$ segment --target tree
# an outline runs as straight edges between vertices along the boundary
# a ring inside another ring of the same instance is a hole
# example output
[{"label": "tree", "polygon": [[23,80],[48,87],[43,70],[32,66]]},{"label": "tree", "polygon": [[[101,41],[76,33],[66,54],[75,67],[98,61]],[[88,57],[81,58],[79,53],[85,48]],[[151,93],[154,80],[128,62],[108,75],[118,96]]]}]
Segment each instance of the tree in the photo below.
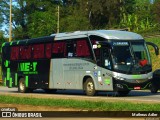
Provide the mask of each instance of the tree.
[{"label": "tree", "polygon": [[160,0],[155,0],[153,4],[152,11],[153,9],[153,17],[155,22],[159,24],[160,24]]},{"label": "tree", "polygon": [[134,2],[129,0],[125,0],[128,5],[123,4],[125,5],[125,11],[122,18],[120,23],[120,27],[126,27],[130,28],[130,30],[138,32],[136,31],[144,31],[152,29],[155,25],[154,26],[153,19],[153,15],[150,13],[152,12],[151,7],[152,5],[150,1],[148,0],[135,0]]},{"label": "tree", "polygon": [[9,3],[7,1],[3,0],[4,1],[1,0],[0,3],[0,28],[1,28],[5,25],[3,24],[7,25],[9,22],[9,11],[8,13],[9,7]]},{"label": "tree", "polygon": [[81,9],[82,7],[85,13],[85,10],[87,10],[87,14],[88,16],[86,17],[89,17],[90,23],[92,27],[92,29],[106,28],[106,26],[111,27],[112,27],[117,23],[118,23],[120,16],[119,17],[120,13],[120,8],[116,7],[119,6],[119,0],[106,0],[108,1],[104,0],[94,0],[90,1],[92,0],[85,1],[79,0],[81,7],[82,5]]},{"label": "tree", "polygon": [[80,5],[84,3],[84,1],[78,0],[72,0],[74,1],[65,4],[61,6],[60,11],[60,31],[63,32],[77,31],[82,30],[86,30],[90,29],[90,26],[88,17],[86,15],[86,10],[83,5]]},{"label": "tree", "polygon": [[[51,33],[55,33],[56,29],[57,13],[57,3],[58,5],[60,1],[54,0],[49,0],[51,1],[45,0],[17,0],[12,6],[13,14],[12,12],[13,35],[14,33],[13,38],[16,39],[23,39],[37,37],[41,36],[50,35]],[[9,14],[8,16],[9,10],[9,5],[10,3],[3,0],[0,5],[2,6],[1,10],[3,13],[7,13],[8,14],[3,14],[3,18],[5,18],[8,24]]]},{"label": "tree", "polygon": [[4,35],[4,33],[1,29],[0,31],[0,49],[2,45],[2,44],[7,41]]},{"label": "tree", "polygon": [[[153,4],[148,0],[13,0],[14,2],[12,6],[13,14],[12,12],[13,38],[16,39],[23,39],[44,36],[49,35],[53,33],[56,33],[57,29],[57,6],[60,5],[60,32],[65,32],[81,30],[98,29],[124,28],[129,27],[133,31],[141,31],[148,30],[154,27],[160,21],[159,14],[159,0],[154,0]],[[9,23],[9,0],[1,0],[0,5],[0,26],[6,25]]]},{"label": "tree", "polygon": [[[32,37],[37,37],[42,36],[49,35],[53,33],[56,33],[57,21],[57,6],[54,2],[46,0],[45,2],[44,0],[42,1],[36,2],[36,0],[32,1],[34,2],[29,2],[31,1],[29,0],[27,4],[27,9],[33,9],[29,11],[27,19],[28,25],[28,30],[29,28],[28,34]],[[34,5],[34,9],[33,7]]]}]

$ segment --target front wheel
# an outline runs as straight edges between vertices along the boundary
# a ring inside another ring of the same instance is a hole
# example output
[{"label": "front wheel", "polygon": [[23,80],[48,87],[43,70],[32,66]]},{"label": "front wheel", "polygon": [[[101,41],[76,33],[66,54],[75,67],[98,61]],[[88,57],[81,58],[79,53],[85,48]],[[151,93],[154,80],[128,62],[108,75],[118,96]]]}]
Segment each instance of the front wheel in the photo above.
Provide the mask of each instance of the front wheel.
[{"label": "front wheel", "polygon": [[95,86],[93,81],[92,78],[88,78],[84,84],[84,90],[86,94],[86,95],[90,96],[94,96],[96,93]]}]

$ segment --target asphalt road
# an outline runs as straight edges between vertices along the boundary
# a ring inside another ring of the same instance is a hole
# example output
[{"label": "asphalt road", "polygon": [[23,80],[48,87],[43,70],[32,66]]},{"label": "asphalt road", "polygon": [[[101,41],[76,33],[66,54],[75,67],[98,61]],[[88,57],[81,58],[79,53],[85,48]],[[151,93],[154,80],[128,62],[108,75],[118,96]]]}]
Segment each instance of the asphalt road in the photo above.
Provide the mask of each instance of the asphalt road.
[{"label": "asphalt road", "polygon": [[41,98],[57,98],[72,99],[76,99],[81,100],[79,99],[90,100],[105,100],[103,101],[112,100],[119,100],[137,102],[146,102],[151,103],[155,102],[160,103],[160,90],[158,93],[154,94],[152,94],[149,90],[141,91],[132,91],[127,95],[129,96],[121,97],[117,96],[116,92],[99,92],[97,96],[87,96],[82,92],[84,91],[76,90],[58,90],[56,93],[50,94],[45,93],[44,91],[40,89],[32,91],[34,92],[32,93],[19,93],[17,89],[18,88],[9,88],[0,86],[0,95],[9,95],[24,96],[28,96]]}]

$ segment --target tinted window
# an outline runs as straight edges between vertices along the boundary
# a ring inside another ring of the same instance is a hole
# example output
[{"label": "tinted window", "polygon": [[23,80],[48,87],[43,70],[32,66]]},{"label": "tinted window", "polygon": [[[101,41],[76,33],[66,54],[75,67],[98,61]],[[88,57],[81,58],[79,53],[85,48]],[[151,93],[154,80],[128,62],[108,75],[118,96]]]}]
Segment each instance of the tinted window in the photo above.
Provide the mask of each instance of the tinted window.
[{"label": "tinted window", "polygon": [[75,50],[74,50],[76,46],[76,44],[74,44],[74,41],[68,41],[67,45],[66,49],[67,47],[66,53],[67,57],[74,57],[75,55],[74,54]]},{"label": "tinted window", "polygon": [[10,59],[13,60],[18,60],[19,54],[19,47],[12,47],[11,50],[11,55]]},{"label": "tinted window", "polygon": [[30,59],[31,57],[31,46],[20,46],[20,50],[19,48],[20,54],[19,53],[20,59]]},{"label": "tinted window", "polygon": [[52,45],[53,44],[50,43],[46,44],[46,47],[45,50],[46,48],[45,52],[46,58],[51,58]]},{"label": "tinted window", "polygon": [[33,45],[33,58],[36,59],[40,58],[44,58],[44,44],[39,44],[37,45]]},{"label": "tinted window", "polygon": [[[91,35],[93,36],[90,36],[91,44],[92,42],[92,48],[94,44],[95,46],[96,42],[100,41],[104,41],[108,40],[102,37],[98,36]],[[94,53],[98,64],[100,64],[100,49],[94,49]]]},{"label": "tinted window", "polygon": [[90,56],[89,45],[88,45],[86,40],[78,40],[76,46],[76,56],[79,57],[86,57]]},{"label": "tinted window", "polygon": [[63,58],[65,54],[64,49],[65,51],[65,42],[63,41],[59,41],[61,42],[54,42],[53,47],[52,54],[53,56],[51,57],[56,58]]}]

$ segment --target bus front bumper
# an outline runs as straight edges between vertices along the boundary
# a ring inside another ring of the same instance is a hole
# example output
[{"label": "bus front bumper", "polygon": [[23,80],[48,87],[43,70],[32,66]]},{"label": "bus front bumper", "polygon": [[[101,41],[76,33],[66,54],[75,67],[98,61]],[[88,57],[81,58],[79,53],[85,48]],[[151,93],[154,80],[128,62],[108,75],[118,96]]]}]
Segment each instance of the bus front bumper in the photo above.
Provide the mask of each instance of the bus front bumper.
[{"label": "bus front bumper", "polygon": [[114,79],[113,81],[114,83],[114,90],[117,91],[122,91],[135,90],[139,90],[150,89],[151,85],[151,80],[153,79],[150,79],[144,82],[138,83],[132,83],[121,80]]}]

